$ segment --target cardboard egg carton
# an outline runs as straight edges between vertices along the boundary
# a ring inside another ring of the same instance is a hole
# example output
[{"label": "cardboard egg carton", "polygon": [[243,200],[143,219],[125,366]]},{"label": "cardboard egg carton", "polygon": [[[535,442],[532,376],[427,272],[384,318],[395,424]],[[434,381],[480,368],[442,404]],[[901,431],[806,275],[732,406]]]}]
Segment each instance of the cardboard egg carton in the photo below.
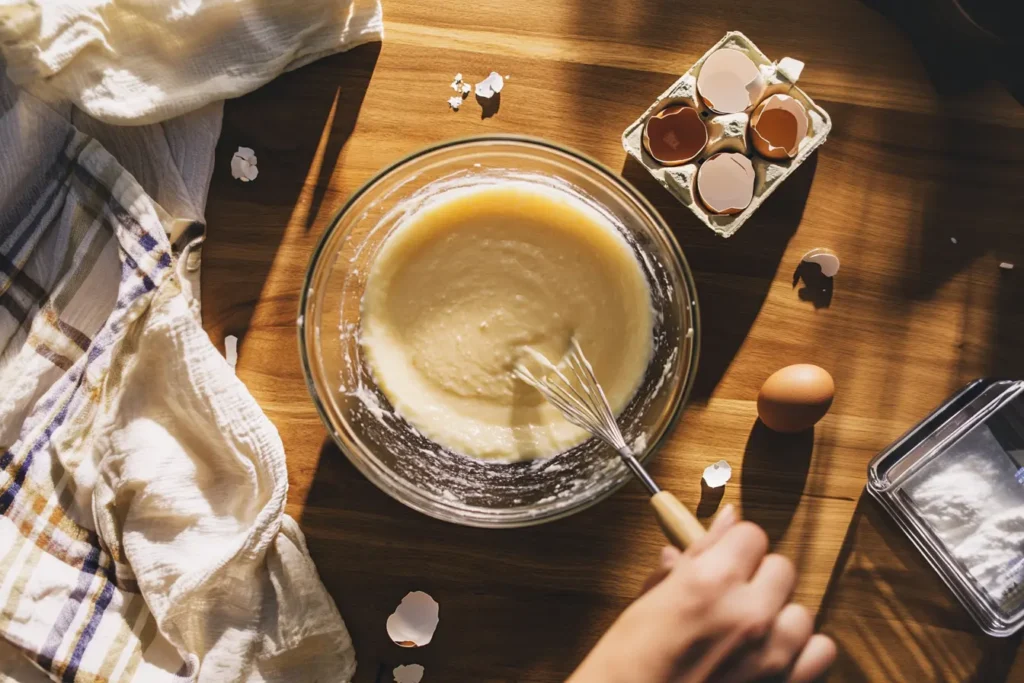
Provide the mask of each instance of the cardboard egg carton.
[{"label": "cardboard egg carton", "polygon": [[[832,126],[830,116],[796,85],[804,64],[788,57],[774,63],[740,32],[729,32],[709,50],[680,78],[657,98],[644,114],[626,128],[622,136],[623,147],[657,180],[715,232],[724,237],[730,237],[743,225],[769,195],[825,141]],[[788,94],[806,107],[810,124],[807,135],[800,141],[796,158],[784,160],[769,160],[758,155],[750,142],[748,126],[753,107],[742,113],[732,114],[716,114],[705,105],[697,93],[697,75],[708,56],[722,48],[742,50],[758,67],[767,86],[761,100],[775,94]],[[665,107],[673,104],[685,104],[695,108],[705,121],[709,134],[708,145],[694,161],[681,166],[663,166],[649,155],[642,143],[643,130],[648,118]],[[711,214],[695,195],[694,185],[699,163],[720,152],[739,152],[751,158],[756,175],[753,200],[742,212],[730,215]]]}]

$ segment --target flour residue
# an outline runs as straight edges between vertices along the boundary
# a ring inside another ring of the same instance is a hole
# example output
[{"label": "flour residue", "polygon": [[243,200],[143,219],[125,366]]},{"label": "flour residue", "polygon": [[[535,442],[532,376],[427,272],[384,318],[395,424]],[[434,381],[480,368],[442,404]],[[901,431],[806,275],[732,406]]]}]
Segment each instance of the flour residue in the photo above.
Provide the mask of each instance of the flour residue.
[{"label": "flour residue", "polygon": [[905,490],[923,518],[966,570],[994,600],[1001,602],[1020,598],[1016,591],[1024,575],[1024,486],[1018,482],[1018,468],[987,426],[981,426],[962,438],[955,446],[937,457],[906,486]]}]

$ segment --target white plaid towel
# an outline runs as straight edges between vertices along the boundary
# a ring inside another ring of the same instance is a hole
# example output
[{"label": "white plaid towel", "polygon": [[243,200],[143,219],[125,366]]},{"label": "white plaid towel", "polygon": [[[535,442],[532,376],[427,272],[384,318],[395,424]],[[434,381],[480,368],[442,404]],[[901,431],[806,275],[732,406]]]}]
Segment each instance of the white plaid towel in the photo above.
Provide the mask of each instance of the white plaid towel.
[{"label": "white plaid towel", "polygon": [[[117,152],[120,136],[109,137],[88,118],[77,120],[91,135],[73,126],[69,119],[0,76],[0,682],[45,680],[101,683],[349,681],[356,665],[351,640],[310,559],[299,526],[284,513],[287,479],[283,447],[276,431],[203,332],[176,245],[187,244],[194,208],[201,214],[203,198],[180,196],[155,165],[136,168],[137,180],[93,135]],[[0,21],[7,9],[30,11],[37,3],[0,3]],[[108,3],[92,0],[78,5],[89,9]]]},{"label": "white plaid towel", "polygon": [[[166,229],[170,218],[97,142],[67,125],[65,135],[45,142],[54,152],[49,166],[14,168],[4,159],[2,176],[20,191],[0,193],[0,571],[0,637],[57,681],[346,681],[355,667],[350,639],[308,556],[300,530],[283,512],[287,486],[284,451],[277,433],[209,340],[180,285]],[[0,680],[15,675],[3,666]]]}]

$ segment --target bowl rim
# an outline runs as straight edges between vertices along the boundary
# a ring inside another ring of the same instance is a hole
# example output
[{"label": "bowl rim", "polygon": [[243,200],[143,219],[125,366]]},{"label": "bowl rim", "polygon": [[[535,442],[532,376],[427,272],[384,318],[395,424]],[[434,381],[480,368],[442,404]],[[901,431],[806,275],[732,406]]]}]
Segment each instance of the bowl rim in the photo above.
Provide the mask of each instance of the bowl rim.
[{"label": "bowl rim", "polygon": [[457,137],[420,148],[383,167],[358,187],[337,210],[319,238],[311,254],[306,270],[300,295],[296,327],[300,358],[305,383],[321,421],[334,442],[353,466],[382,492],[407,507],[435,519],[459,525],[480,528],[520,528],[538,525],[567,517],[583,511],[605,500],[626,485],[633,477],[628,472],[618,471],[618,480],[593,497],[575,505],[554,510],[546,514],[514,519],[496,518],[492,520],[462,517],[455,509],[449,515],[411,487],[414,497],[404,498],[375,466],[361,456],[351,453],[349,447],[337,432],[314,379],[305,337],[313,276],[327,243],[338,227],[341,217],[368,191],[395,170],[417,159],[448,148],[488,142],[521,144],[551,150],[568,156],[596,171],[620,189],[646,212],[667,243],[672,254],[678,260],[683,281],[689,290],[692,335],[689,371],[683,380],[683,385],[669,417],[657,438],[646,444],[638,459],[642,463],[646,463],[674,431],[693,389],[698,369],[701,346],[700,307],[693,273],[682,249],[669,225],[644,195],[629,181],[592,157],[571,147],[533,136],[507,133],[497,133]]}]

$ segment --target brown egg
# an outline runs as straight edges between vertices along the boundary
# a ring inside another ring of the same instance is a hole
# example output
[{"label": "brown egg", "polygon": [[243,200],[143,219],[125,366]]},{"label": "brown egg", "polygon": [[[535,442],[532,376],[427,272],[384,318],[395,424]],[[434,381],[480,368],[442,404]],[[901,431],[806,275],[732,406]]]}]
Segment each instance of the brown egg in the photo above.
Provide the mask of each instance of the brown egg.
[{"label": "brown egg", "polygon": [[697,80],[697,90],[705,104],[716,113],[729,114],[742,112],[753,106],[764,95],[765,83],[759,69],[745,53],[737,49],[722,48],[709,55],[701,66]]},{"label": "brown egg", "polygon": [[752,202],[755,180],[755,174],[751,161],[743,154],[726,152],[713,155],[702,163],[698,171],[695,183],[698,197],[707,209],[714,214],[734,214],[742,211]]},{"label": "brown egg", "polygon": [[778,94],[766,98],[754,111],[750,121],[752,143],[757,151],[766,158],[775,159],[793,158],[797,155],[800,142],[807,136],[809,125],[808,117],[804,107],[799,101],[788,95]]},{"label": "brown egg", "polygon": [[763,423],[772,430],[785,433],[796,433],[811,428],[826,414],[833,402],[835,387],[833,379],[829,373],[820,367],[809,364],[798,364],[785,367],[772,374],[764,383],[758,395],[757,404],[758,415]]},{"label": "brown egg", "polygon": [[708,131],[698,112],[694,108],[683,105],[670,105],[650,117],[645,125],[642,138],[644,147],[653,158],[663,165],[670,166],[682,165],[694,159],[704,148],[708,141]]}]

